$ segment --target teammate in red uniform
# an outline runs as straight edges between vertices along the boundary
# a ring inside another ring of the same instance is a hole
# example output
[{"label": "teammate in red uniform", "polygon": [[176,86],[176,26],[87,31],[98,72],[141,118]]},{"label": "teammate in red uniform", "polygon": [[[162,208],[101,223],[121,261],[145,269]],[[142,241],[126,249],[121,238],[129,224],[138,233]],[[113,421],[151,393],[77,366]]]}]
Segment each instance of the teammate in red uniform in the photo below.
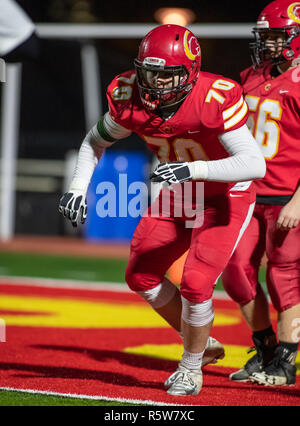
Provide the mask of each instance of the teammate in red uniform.
[{"label": "teammate in red uniform", "polygon": [[[257,352],[241,370],[231,375],[231,380],[242,381],[254,381],[268,385],[294,384],[296,380],[296,370],[295,361],[298,349],[300,317],[300,144],[300,3],[289,0],[277,0],[266,7],[261,14],[254,30],[256,41],[252,45],[255,66],[244,71],[241,75],[246,100],[250,110],[249,124],[266,160],[267,170],[265,178],[256,182],[257,194],[257,203],[253,218],[234,255],[223,276],[223,282],[227,291],[240,305],[243,314],[253,333],[253,339]],[[258,281],[258,272],[265,250],[268,258],[267,275],[267,285],[272,302],[278,313],[278,332],[279,346],[271,325],[267,299]]]},{"label": "teammate in red uniform", "polygon": [[[152,214],[152,207],[141,220],[132,239],[130,260],[126,271],[126,280],[130,288],[139,294],[176,330],[183,335],[184,353],[177,371],[165,382],[169,395],[197,395],[202,388],[202,377],[201,366],[211,360],[225,355],[221,345],[209,337],[214,317],[212,298],[215,283],[227,264],[253,213],[255,196],[251,180],[263,177],[265,173],[265,162],[259,148],[247,127],[248,109],[242,94],[242,88],[234,81],[212,74],[200,72],[201,60],[201,50],[196,37],[186,28],[173,25],[165,25],[154,29],[142,41],[135,64],[135,70],[121,74],[114,79],[107,91],[109,110],[87,136],[81,147],[73,180],[69,192],[64,195],[60,203],[60,211],[75,224],[86,217],[85,194],[95,165],[106,147],[133,132],[137,133],[157,156],[160,162],[150,178],[155,182],[162,182],[166,184],[155,204],[162,202],[162,209],[157,209],[158,214]],[[187,226],[186,214],[178,214],[178,205],[185,201],[186,185],[192,186],[188,181],[192,181],[194,191],[191,205],[199,209],[196,184],[204,181],[204,210],[196,211],[194,227]],[[164,276],[172,263],[190,248],[185,265],[180,291]],[[166,198],[170,200],[170,214],[164,214],[163,203]]]}]

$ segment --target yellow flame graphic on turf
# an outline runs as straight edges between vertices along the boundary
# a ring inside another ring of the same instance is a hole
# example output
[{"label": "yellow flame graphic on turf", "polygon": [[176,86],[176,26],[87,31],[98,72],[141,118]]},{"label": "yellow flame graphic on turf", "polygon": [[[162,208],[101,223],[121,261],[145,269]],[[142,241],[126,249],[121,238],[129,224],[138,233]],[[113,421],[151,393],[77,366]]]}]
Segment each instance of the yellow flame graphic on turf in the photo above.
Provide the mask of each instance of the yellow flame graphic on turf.
[{"label": "yellow flame graphic on turf", "polygon": [[[159,345],[151,344],[144,345],[133,347],[129,347],[123,350],[126,353],[138,355],[147,356],[154,358],[164,359],[174,361],[180,361],[182,356],[183,350],[183,346],[179,344]],[[224,345],[225,349],[225,358],[218,361],[217,366],[220,366],[230,368],[240,368],[254,355],[248,353],[248,348],[244,346],[232,345]],[[297,358],[297,363],[300,363],[300,352]],[[297,374],[300,375],[300,371],[298,370]]]},{"label": "yellow flame graphic on turf", "polygon": [[[0,310],[11,312],[0,315],[5,321],[7,325],[22,326],[50,327],[83,328],[152,328],[161,327],[166,328],[170,326],[145,303],[130,303],[122,304],[111,301],[104,302],[74,299],[55,298],[43,297],[2,295],[0,298]],[[216,312],[215,325],[233,325],[241,322],[240,318],[235,316],[230,313]]]}]

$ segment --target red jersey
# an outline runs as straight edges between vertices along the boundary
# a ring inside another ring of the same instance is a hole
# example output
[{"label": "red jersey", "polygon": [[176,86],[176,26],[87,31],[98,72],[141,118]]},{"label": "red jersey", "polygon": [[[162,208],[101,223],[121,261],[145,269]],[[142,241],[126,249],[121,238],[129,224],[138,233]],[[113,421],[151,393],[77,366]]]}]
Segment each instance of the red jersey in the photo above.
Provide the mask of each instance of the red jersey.
[{"label": "red jersey", "polygon": [[[146,143],[149,148],[158,158],[160,162],[212,160],[226,159],[229,155],[220,142],[218,136],[223,133],[237,129],[245,124],[248,118],[248,107],[244,100],[241,86],[236,82],[221,76],[204,72],[200,72],[196,85],[177,111],[171,118],[165,120],[156,114],[144,108],[138,90],[135,71],[130,71],[117,76],[108,87],[107,95],[111,117],[120,125],[138,134]],[[210,196],[227,193],[235,184],[230,184],[214,182],[205,182],[205,196]],[[242,186],[245,190],[249,189],[249,183]]]},{"label": "red jersey", "polygon": [[256,70],[251,67],[240,73],[246,101],[250,110],[249,125],[257,142],[261,146],[267,165],[267,172],[264,178],[255,182],[257,194],[263,196],[276,196],[293,195],[300,183],[300,99],[299,68],[292,69],[275,78],[270,75],[272,65]]}]

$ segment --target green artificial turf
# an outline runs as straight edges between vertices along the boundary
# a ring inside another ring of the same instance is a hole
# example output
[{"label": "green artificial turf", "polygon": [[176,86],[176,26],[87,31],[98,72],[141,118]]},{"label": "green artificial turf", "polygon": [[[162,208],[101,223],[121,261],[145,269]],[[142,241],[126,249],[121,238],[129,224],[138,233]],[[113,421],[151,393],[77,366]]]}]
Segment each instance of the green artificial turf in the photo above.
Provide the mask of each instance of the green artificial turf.
[{"label": "green artificial turf", "polygon": [[0,275],[11,276],[36,277],[47,278],[67,279],[83,281],[93,281],[124,282],[124,277],[127,261],[120,259],[107,259],[79,257],[46,255],[15,253],[0,252]]},{"label": "green artificial turf", "polygon": [[[110,282],[125,283],[125,271],[127,264],[127,260],[123,259],[111,259],[61,256],[0,252],[0,275],[11,276],[32,277],[60,279],[99,282],[99,281]],[[260,282],[265,283],[265,269],[262,268],[260,272]],[[221,279],[217,282],[216,290],[223,290]]]},{"label": "green artificial turf", "polygon": [[32,394],[23,392],[7,391],[0,391],[0,406],[133,406],[136,404],[128,404],[123,402],[105,401],[100,401],[87,399],[71,398],[65,397],[44,395],[36,394]]}]

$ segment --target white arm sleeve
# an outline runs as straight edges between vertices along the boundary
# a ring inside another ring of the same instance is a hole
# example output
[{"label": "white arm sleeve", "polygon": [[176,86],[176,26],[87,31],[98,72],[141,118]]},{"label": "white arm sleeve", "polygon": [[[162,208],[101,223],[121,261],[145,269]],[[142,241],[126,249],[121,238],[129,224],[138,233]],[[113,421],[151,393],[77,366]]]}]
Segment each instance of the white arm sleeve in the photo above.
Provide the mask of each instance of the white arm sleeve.
[{"label": "white arm sleeve", "polygon": [[104,126],[106,131],[110,136],[116,140],[122,139],[128,137],[132,132],[129,130],[120,125],[113,120],[110,115],[108,111],[104,116]]},{"label": "white arm sleeve", "polygon": [[246,125],[238,129],[219,136],[220,141],[231,157],[214,161],[197,161],[189,164],[193,180],[201,180],[225,182],[240,182],[263,178],[266,172],[266,163],[259,147]]},{"label": "white arm sleeve", "polygon": [[[96,166],[98,163],[106,148],[110,147],[115,142],[110,142],[104,139],[100,134],[97,125],[95,125],[86,136],[80,148],[74,173],[69,192],[76,191],[81,191],[86,194],[88,187]],[[124,138],[130,135],[131,132],[113,121],[108,112],[106,113],[103,119],[103,124],[105,132],[110,138],[115,140]]]},{"label": "white arm sleeve", "polygon": [[4,56],[12,51],[30,37],[35,30],[35,26],[31,20],[19,5],[13,0],[0,0],[0,56]]}]

